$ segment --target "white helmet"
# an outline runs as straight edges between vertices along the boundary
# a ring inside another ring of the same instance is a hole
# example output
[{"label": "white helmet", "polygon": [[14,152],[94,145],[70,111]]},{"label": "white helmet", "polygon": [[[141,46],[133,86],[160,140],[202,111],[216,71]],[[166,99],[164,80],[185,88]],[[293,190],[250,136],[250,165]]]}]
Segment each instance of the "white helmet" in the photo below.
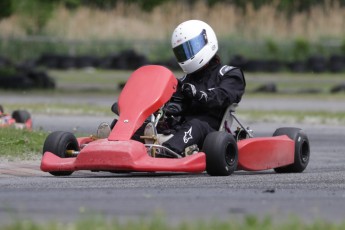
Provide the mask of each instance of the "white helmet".
[{"label": "white helmet", "polygon": [[202,67],[207,64],[216,53],[218,49],[218,44],[216,35],[212,28],[206,23],[202,21],[198,20],[190,20],[184,22],[177,26],[172,35],[171,43],[172,45],[173,51],[178,62],[183,71],[188,74],[192,73],[198,70]]}]

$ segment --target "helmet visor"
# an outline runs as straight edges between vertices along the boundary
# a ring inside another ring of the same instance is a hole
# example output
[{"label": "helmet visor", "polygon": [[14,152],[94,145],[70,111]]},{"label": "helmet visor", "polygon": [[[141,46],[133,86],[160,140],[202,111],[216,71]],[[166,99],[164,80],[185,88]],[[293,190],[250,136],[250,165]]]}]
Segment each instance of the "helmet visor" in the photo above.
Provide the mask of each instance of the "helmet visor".
[{"label": "helmet visor", "polygon": [[208,42],[206,34],[206,30],[203,30],[199,35],[185,42],[174,48],[173,47],[173,51],[176,57],[178,62],[183,62],[192,58],[205,46]]}]

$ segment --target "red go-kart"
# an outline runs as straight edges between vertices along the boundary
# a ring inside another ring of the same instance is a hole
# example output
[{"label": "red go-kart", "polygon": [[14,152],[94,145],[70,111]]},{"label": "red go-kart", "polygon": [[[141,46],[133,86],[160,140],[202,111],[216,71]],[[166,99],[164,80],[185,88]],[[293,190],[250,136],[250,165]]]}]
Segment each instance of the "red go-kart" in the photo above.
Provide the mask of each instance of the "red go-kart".
[{"label": "red go-kart", "polygon": [[[101,137],[95,136],[76,138],[72,133],[59,131],[49,134],[44,144],[41,165],[41,170],[56,176],[64,176],[69,175],[78,170],[105,171],[120,173],[129,172],[181,172],[200,173],[205,171],[212,176],[224,176],[232,174],[236,170],[242,170],[255,171],[273,169],[278,173],[289,172],[302,172],[308,164],[310,155],[310,149],[307,135],[300,128],[280,128],[275,131],[272,137],[253,137],[252,131],[242,125],[234,114],[235,105],[229,106],[225,113],[219,130],[208,134],[200,151],[184,157],[161,145],[166,136],[157,132],[157,125],[165,119],[163,108],[176,90],[177,81],[172,72],[163,66],[149,65],[140,68],[133,72],[119,96],[118,105],[119,114],[118,121],[108,135]],[[146,125],[143,137],[144,143],[130,139],[142,125]],[[235,131],[230,131],[234,119],[239,125]]]},{"label": "red go-kart", "polygon": [[2,105],[0,105],[0,128],[3,127],[14,127],[18,129],[31,129],[32,127],[32,121],[31,116],[29,112],[25,110],[17,110],[13,111],[11,115],[6,113],[4,113],[4,110]]}]

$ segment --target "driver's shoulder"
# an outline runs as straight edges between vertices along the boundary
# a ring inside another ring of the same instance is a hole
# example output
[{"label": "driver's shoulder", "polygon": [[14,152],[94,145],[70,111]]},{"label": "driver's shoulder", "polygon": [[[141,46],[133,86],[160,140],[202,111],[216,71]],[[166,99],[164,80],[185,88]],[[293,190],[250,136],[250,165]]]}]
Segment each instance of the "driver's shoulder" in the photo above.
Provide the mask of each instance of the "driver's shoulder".
[{"label": "driver's shoulder", "polygon": [[218,76],[219,76],[221,77],[225,75],[233,70],[238,69],[237,67],[226,65],[222,65],[219,70],[218,72]]}]

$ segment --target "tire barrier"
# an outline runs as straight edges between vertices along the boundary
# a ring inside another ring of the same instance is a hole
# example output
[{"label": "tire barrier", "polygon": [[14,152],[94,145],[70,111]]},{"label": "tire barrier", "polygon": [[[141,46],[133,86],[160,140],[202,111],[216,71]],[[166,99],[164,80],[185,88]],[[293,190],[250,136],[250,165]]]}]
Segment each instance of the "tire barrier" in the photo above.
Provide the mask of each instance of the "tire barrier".
[{"label": "tire barrier", "polygon": [[4,68],[10,66],[12,66],[13,65],[11,61],[7,58],[2,56],[0,56],[0,68]]},{"label": "tire barrier", "polygon": [[316,55],[310,57],[303,61],[295,60],[297,61],[291,61],[265,60],[247,59],[239,55],[236,55],[230,60],[229,65],[236,66],[241,68],[245,71],[252,72],[277,72],[281,71],[302,72],[306,72],[321,73],[326,72],[339,73],[345,71],[345,55],[333,55],[328,58],[322,56]]},{"label": "tire barrier", "polygon": [[345,83],[337,85],[335,85],[335,86],[331,88],[330,92],[332,93],[336,93],[345,92]]},{"label": "tire barrier", "polygon": [[337,55],[332,55],[329,60],[329,70],[332,72],[336,73],[340,72],[344,72],[345,70],[345,56]]},{"label": "tire barrier", "polygon": [[[42,71],[37,71],[38,67],[44,67],[50,69],[77,69],[90,67],[103,69],[126,70],[134,70],[143,65],[152,64],[163,65],[174,71],[180,71],[179,65],[173,57],[166,60],[162,60],[158,62],[150,62],[148,58],[131,49],[122,51],[117,54],[111,54],[103,57],[99,57],[92,55],[83,55],[75,56],[52,53],[48,53],[42,54],[39,58],[25,61],[19,64],[15,64],[6,57],[0,56],[0,88],[9,89],[28,89],[33,88],[48,89],[55,88],[55,81]],[[227,64],[241,68],[246,72],[274,72],[287,71],[299,73],[304,73],[308,72],[315,73],[321,73],[325,72],[334,73],[341,73],[345,72],[345,55],[335,54],[327,58],[320,55],[314,55],[309,57],[304,60],[287,61],[250,59],[239,55],[234,55]],[[274,92],[276,89],[271,85],[265,85],[255,90],[259,92]],[[334,86],[331,90],[332,93],[343,92],[345,86]],[[16,70],[10,74],[5,72],[7,69]]]},{"label": "tire barrier", "polygon": [[255,91],[252,92],[259,93],[276,93],[278,91],[277,88],[276,84],[274,83],[266,83],[268,84],[264,84],[260,86],[253,90]]},{"label": "tire barrier", "polygon": [[[121,52],[100,57],[93,55],[82,55],[74,56],[62,54],[50,53],[45,53],[35,60],[30,60],[20,64],[32,68],[43,66],[50,69],[77,69],[91,67],[105,69],[134,70],[141,66],[148,64],[156,64],[165,66],[173,70],[180,70],[175,58],[172,57],[166,60],[162,60],[153,62],[143,55],[138,53],[135,50],[129,49],[121,51]],[[234,55],[231,60],[225,63],[230,65],[239,67],[248,72],[277,72],[281,71],[321,73],[325,72],[338,73],[345,72],[345,54],[335,54],[329,56],[327,58],[321,55],[313,55],[303,60],[283,61],[272,59],[262,59],[247,58],[241,55]],[[5,57],[0,56],[0,68],[10,65],[13,65],[11,61]]]},{"label": "tire barrier", "polygon": [[47,75],[49,74],[43,71],[30,70],[26,71],[19,71],[16,73],[12,75],[1,75],[0,73],[0,88],[5,89],[16,89],[20,90],[37,89],[54,89],[56,84],[55,83],[54,79],[53,79]]},{"label": "tire barrier", "polygon": [[[42,66],[53,69],[61,69],[93,67],[97,68],[106,69],[133,70],[141,66],[148,64],[156,64],[165,66],[173,70],[180,70],[179,66],[174,58],[151,63],[144,55],[139,54],[133,50],[125,50],[117,54],[111,54],[104,57],[97,57],[90,55],[73,56],[53,54],[42,54],[35,62],[35,66]],[[278,72],[282,71],[301,72],[308,72],[319,73],[328,72],[337,73],[345,71],[345,55],[333,55],[328,58],[318,55],[309,56],[306,60],[282,61],[270,59],[268,60],[248,59],[240,55],[234,55],[228,63],[230,65],[239,67],[248,72]]]},{"label": "tire barrier", "polygon": [[23,74],[14,74],[16,75],[8,76],[0,76],[0,88],[7,89],[27,89],[34,88],[34,84],[32,80],[28,78]]},{"label": "tire barrier", "polygon": [[132,50],[125,50],[117,54],[111,54],[105,57],[97,57],[89,55],[74,56],[53,54],[49,54],[47,53],[42,55],[37,59],[36,64],[38,66],[42,66],[53,69],[63,69],[78,68],[95,67],[105,69],[133,70],[138,68],[149,63],[146,57],[142,55],[138,54]]},{"label": "tire barrier", "polygon": [[34,88],[39,89],[50,89],[55,88],[55,83],[54,79],[49,76],[46,72],[42,71],[35,70],[36,62],[32,60],[26,60],[21,63],[17,65],[10,60],[4,57],[0,57],[0,88],[5,89],[30,89]]}]

